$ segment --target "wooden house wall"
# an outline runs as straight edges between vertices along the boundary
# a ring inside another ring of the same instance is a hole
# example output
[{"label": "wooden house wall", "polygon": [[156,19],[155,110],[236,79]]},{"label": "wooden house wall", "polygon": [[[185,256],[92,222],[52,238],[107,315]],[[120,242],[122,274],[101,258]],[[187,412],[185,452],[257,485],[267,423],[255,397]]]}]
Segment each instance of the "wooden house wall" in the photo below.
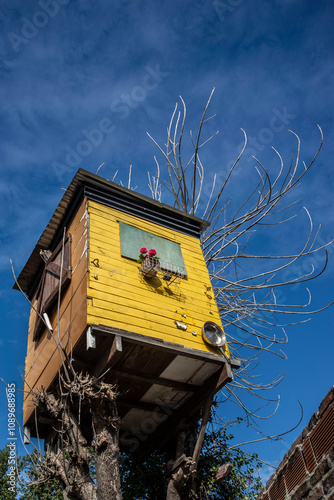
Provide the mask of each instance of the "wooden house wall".
[{"label": "wooden house wall", "polygon": [[[72,238],[71,247],[71,257],[72,275],[70,284],[62,295],[60,310],[60,336],[64,346],[67,342],[67,352],[75,345],[85,328],[87,323],[87,241],[88,227],[87,202],[84,200],[70,225],[67,229]],[[25,366],[25,388],[23,408],[23,421],[25,426],[34,408],[29,390],[43,387],[48,388],[55,376],[61,364],[59,352],[53,339],[48,337],[45,327],[37,342],[33,341],[33,335],[36,318],[35,310],[31,309],[28,334],[28,345]],[[55,336],[57,337],[57,306],[55,306],[50,317]],[[36,297],[32,301],[35,308],[37,303]]]},{"label": "wooden house wall", "polygon": [[[101,324],[149,336],[196,349],[217,353],[218,351],[204,343],[201,333],[201,328],[205,321],[213,321],[221,326],[218,310],[212,291],[208,293],[206,287],[212,286],[198,239],[144,220],[92,201],[88,201],[89,221],[89,263],[87,316],[88,324]],[[168,286],[162,281],[161,286],[154,286],[155,281],[143,279],[139,272],[140,265],[136,261],[121,257],[119,226],[119,221],[129,224],[146,231],[176,242],[180,244],[188,276],[177,286],[172,285]],[[186,331],[177,328],[173,320],[183,321],[188,325]]]}]

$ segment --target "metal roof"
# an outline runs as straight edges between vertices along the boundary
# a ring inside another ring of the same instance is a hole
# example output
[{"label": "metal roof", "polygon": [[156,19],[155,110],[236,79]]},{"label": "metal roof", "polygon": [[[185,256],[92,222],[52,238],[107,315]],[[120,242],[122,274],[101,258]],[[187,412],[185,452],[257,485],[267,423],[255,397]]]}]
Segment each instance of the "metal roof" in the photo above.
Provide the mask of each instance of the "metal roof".
[{"label": "metal roof", "polygon": [[[60,239],[63,228],[69,224],[81,203],[84,196],[126,212],[179,231],[188,234],[198,237],[209,226],[208,222],[142,195],[83,169],[79,169],[73,178],[49,222],[42,234],[29,258],[17,279],[20,286],[24,292],[31,296],[43,266],[43,262],[40,256],[40,249],[53,249]],[[13,288],[18,289],[16,282]]]}]

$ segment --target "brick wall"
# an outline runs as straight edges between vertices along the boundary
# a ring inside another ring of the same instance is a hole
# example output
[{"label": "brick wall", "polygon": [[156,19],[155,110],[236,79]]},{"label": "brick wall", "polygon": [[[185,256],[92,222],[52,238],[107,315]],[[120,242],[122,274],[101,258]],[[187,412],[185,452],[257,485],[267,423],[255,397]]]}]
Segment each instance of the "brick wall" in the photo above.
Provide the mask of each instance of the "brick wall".
[{"label": "brick wall", "polygon": [[294,443],[278,467],[276,472],[270,478],[265,487],[257,497],[257,500],[334,500],[334,385],[320,405],[319,410],[312,417],[308,425]]}]

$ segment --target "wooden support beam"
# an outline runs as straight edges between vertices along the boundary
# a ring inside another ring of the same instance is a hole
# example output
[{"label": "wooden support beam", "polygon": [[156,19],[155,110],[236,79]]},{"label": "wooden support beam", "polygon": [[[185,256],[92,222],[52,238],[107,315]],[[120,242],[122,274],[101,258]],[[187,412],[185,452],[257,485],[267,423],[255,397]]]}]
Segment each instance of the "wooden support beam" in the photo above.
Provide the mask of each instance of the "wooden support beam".
[{"label": "wooden support beam", "polygon": [[191,471],[195,471],[198,463],[201,452],[205,434],[206,429],[210,416],[211,408],[213,400],[213,395],[211,395],[204,404],[203,413],[202,417],[200,430],[198,436],[193,454],[192,459]]},{"label": "wooden support beam", "polygon": [[120,336],[116,335],[113,340],[109,348],[104,353],[98,362],[97,362],[92,371],[92,374],[98,377],[109,368],[113,366],[122,354],[122,339]]},{"label": "wooden support beam", "polygon": [[222,368],[218,369],[198,391],[192,396],[164,422],[159,427],[156,432],[145,441],[145,445],[134,454],[136,460],[141,461],[156,447],[158,442],[163,447],[170,439],[171,435],[178,431],[180,424],[184,418],[188,418],[194,415],[200,409],[203,404],[209,397],[213,397],[215,393],[219,391],[226,383],[232,381],[233,377],[232,371],[230,366],[227,362]]},{"label": "wooden support beam", "polygon": [[180,382],[169,379],[163,378],[156,376],[144,374],[136,371],[128,370],[124,369],[118,370],[111,369],[110,373],[114,375],[120,379],[124,378],[130,380],[146,382],[150,384],[156,384],[162,386],[169,387],[186,392],[197,392],[201,386],[199,386],[192,384]]},{"label": "wooden support beam", "polygon": [[230,364],[232,368],[233,369],[238,370],[240,368],[241,364],[241,360],[239,359],[232,359],[230,360]]},{"label": "wooden support beam", "polygon": [[213,395],[211,395],[205,402],[204,404],[200,430],[197,439],[193,454],[192,459],[189,470],[189,478],[187,483],[186,490],[184,495],[184,499],[190,498],[192,490],[194,489],[194,475],[196,471],[202,448],[208,421],[209,421],[213,399]]},{"label": "wooden support beam", "polygon": [[167,496],[167,500],[187,500],[194,497],[194,475],[196,471],[201,452],[206,429],[210,414],[213,398],[211,395],[204,403],[200,429],[192,455],[187,457],[184,453],[172,463],[167,463],[167,477],[168,481]]}]

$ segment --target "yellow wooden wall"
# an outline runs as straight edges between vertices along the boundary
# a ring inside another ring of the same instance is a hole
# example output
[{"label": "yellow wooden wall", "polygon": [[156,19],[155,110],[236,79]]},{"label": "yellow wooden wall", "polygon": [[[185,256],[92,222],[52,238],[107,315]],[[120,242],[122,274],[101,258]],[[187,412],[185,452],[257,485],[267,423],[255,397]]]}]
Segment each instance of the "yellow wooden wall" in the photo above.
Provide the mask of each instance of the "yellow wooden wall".
[{"label": "yellow wooden wall", "polygon": [[[67,230],[72,236],[71,249],[72,276],[70,284],[62,296],[60,308],[60,336],[63,344],[68,340],[67,351],[69,352],[78,340],[85,329],[87,320],[87,238],[88,228],[87,203],[85,199]],[[48,337],[45,328],[42,332],[38,342],[32,341],[36,318],[35,310],[31,309],[28,334],[28,345],[25,366],[25,381],[23,409],[23,423],[26,424],[34,409],[30,389],[35,390],[42,387],[48,388],[56,375],[61,363],[59,353],[53,339]],[[55,307],[50,318],[54,333],[57,338],[57,312]],[[35,297],[32,302],[36,308],[37,302]]]},{"label": "yellow wooden wall", "polygon": [[[211,286],[210,280],[198,239],[127,214],[95,202],[84,200],[74,218],[68,230],[72,238],[71,251],[72,278],[69,286],[63,294],[60,309],[60,331],[62,343],[68,342],[67,352],[75,346],[88,324],[98,324],[114,327],[204,351],[218,353],[219,351],[206,344],[202,339],[201,328],[205,321],[213,321],[222,326],[213,293],[205,288]],[[163,280],[161,286],[154,287],[152,281],[144,279],[139,272],[140,265],[130,259],[121,257],[120,244],[119,221],[129,224],[180,244],[187,272],[187,279],[182,279],[179,285],[168,287]],[[61,365],[59,353],[54,341],[43,330],[37,343],[33,341],[36,313],[31,309],[29,324],[27,353],[25,367],[25,389],[23,407],[23,422],[25,426],[34,411],[31,391],[43,387],[48,388],[54,379]],[[55,307],[49,319],[57,336],[57,315]],[[178,329],[174,322],[183,320],[188,326],[186,331]],[[91,262],[97,258],[99,262],[98,268]],[[35,297],[32,302],[36,308],[37,302]]]},{"label": "yellow wooden wall", "polygon": [[[193,348],[217,353],[216,349],[210,347],[202,340],[201,329],[205,321],[213,321],[222,326],[213,292],[206,293],[206,288],[211,286],[209,276],[198,239],[138,218],[92,201],[88,201],[89,225],[89,264],[87,318],[89,324],[100,324],[134,332]],[[182,279],[180,285],[168,287],[162,280],[163,285],[155,288],[152,281],[143,279],[138,272],[140,265],[134,261],[121,256],[119,226],[119,221],[129,224],[151,233],[179,243],[188,275],[187,279]],[[185,322],[188,326],[185,332],[176,327],[174,320],[182,321],[182,313],[186,314]],[[91,262],[98,258],[98,267]],[[198,335],[193,335],[192,330]]]}]

